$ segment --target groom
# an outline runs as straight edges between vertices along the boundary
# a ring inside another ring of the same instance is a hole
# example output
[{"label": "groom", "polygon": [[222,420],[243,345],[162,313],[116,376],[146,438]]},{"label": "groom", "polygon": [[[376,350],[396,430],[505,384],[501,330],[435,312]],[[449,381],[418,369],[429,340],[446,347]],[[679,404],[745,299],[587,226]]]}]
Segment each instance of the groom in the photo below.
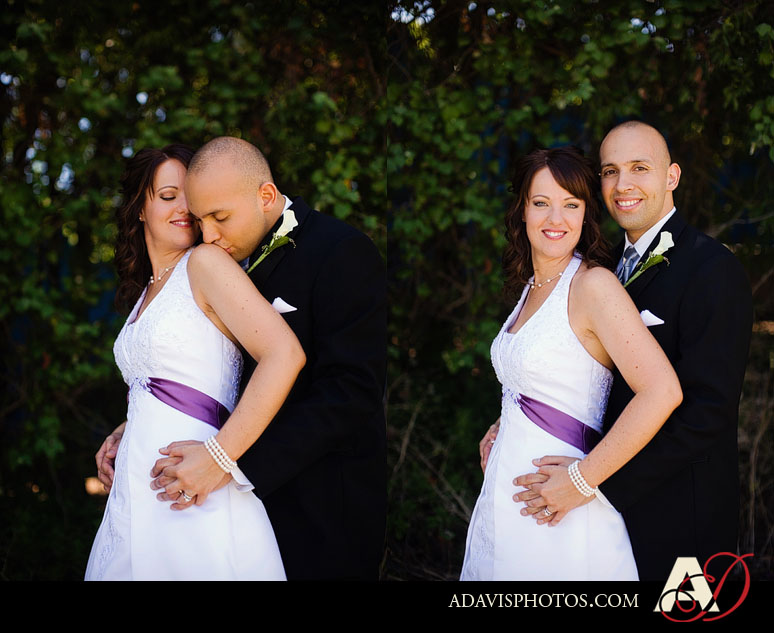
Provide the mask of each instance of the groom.
[{"label": "groom", "polygon": [[[664,253],[667,260],[647,269],[626,288],[640,311],[646,312],[643,319],[673,365],[683,389],[683,402],[644,449],[599,486],[603,498],[624,516],[641,580],[666,581],[678,556],[695,556],[702,567],[709,557],[720,552],[736,552],[739,508],[737,436],[738,410],[751,333],[752,305],[750,286],[742,267],[727,248],[690,226],[674,207],[672,192],[680,181],[680,167],[672,162],[664,138],[655,128],[635,120],[618,125],[607,134],[600,148],[602,194],[610,214],[626,232],[624,240],[617,248],[619,278],[629,279],[659,242],[661,233],[670,232],[674,245]],[[547,505],[553,511],[568,511],[587,500],[573,489],[575,502],[564,507],[551,501],[574,487],[562,473],[573,459],[548,457],[534,462],[541,467],[538,474],[518,476],[514,484],[532,488],[513,497],[528,503],[530,513]],[[608,431],[634,394],[616,370],[603,428]]]},{"label": "groom", "polygon": [[[386,433],[383,400],[386,372],[386,280],[383,262],[375,246],[365,235],[337,220],[311,209],[301,198],[288,199],[278,191],[265,158],[257,148],[239,138],[223,137],[210,141],[197,152],[190,164],[185,186],[189,210],[199,218],[203,240],[220,246],[245,267],[255,285],[283,316],[303,346],[307,362],[281,410],[255,444],[238,461],[239,470],[253,483],[255,495],[262,499],[275,532],[288,579],[377,579],[383,550],[386,515]],[[280,247],[251,269],[291,210],[298,224],[287,235],[293,241]],[[162,458],[153,467],[154,485],[160,488],[172,481],[180,458]],[[249,379],[256,363],[246,354],[242,388]]]}]

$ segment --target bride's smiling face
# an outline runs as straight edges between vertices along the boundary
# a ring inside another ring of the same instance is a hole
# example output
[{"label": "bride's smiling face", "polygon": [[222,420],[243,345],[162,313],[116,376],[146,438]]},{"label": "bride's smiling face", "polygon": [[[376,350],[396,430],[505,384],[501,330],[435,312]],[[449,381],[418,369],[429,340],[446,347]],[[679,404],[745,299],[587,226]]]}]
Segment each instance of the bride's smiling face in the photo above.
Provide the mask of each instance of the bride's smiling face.
[{"label": "bride's smiling face", "polygon": [[526,224],[527,236],[531,245],[534,260],[535,256],[553,259],[571,255],[580,239],[586,208],[585,201],[575,196],[560,186],[547,167],[538,171],[533,178],[523,212],[523,219]]},{"label": "bride's smiling face", "polygon": [[199,234],[199,229],[194,217],[188,210],[183,184],[186,173],[186,167],[178,160],[170,159],[161,164],[156,171],[151,189],[146,194],[146,201],[139,218],[144,224],[145,239],[149,249],[170,250],[186,249],[194,244]]}]

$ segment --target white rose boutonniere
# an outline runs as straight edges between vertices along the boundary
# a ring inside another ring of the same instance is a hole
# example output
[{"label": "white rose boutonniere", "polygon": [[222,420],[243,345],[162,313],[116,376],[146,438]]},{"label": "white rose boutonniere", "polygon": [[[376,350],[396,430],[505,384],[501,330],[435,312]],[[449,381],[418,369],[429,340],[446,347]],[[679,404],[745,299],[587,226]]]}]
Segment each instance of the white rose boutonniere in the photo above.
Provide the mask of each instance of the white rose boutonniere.
[{"label": "white rose boutonniere", "polygon": [[674,243],[670,232],[664,231],[660,235],[660,239],[658,244],[649,254],[646,260],[640,263],[635,272],[627,281],[623,286],[626,287],[642,274],[647,269],[664,261],[669,265],[669,260],[663,254],[674,245]]},{"label": "white rose boutonniere", "polygon": [[295,243],[288,235],[298,224],[293,210],[288,208],[283,214],[281,224],[277,231],[273,234],[269,243],[263,247],[261,255],[256,260],[246,271],[248,274],[272,252],[278,248],[289,243],[295,248]]}]

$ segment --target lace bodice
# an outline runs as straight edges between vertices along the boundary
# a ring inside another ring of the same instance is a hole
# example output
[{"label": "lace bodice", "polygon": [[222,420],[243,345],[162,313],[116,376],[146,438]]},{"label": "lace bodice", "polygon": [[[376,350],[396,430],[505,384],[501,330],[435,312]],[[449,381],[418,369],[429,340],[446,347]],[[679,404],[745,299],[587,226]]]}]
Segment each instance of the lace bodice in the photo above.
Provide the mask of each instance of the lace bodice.
[{"label": "lace bodice", "polygon": [[592,357],[582,345],[570,326],[568,312],[569,289],[572,279],[582,260],[576,253],[551,293],[535,314],[514,334],[507,332],[517,318],[527,296],[527,285],[520,300],[491,346],[492,363],[498,378],[503,386],[503,406],[518,406],[509,395],[521,393],[559,409],[599,431],[602,429],[602,422],[612,381],[612,373]]},{"label": "lace bodice", "polygon": [[184,384],[205,393],[232,410],[237,400],[242,367],[242,356],[240,351],[203,313],[194,300],[187,273],[187,264],[192,248],[183,257],[171,272],[166,284],[137,319],[137,314],[146,293],[140,297],[115,342],[114,347],[115,360],[127,385],[132,389],[145,386],[149,377],[164,378]]},{"label": "lace bodice", "polygon": [[566,413],[589,426],[600,430],[613,375],[586,351],[570,327],[568,305],[570,284],[582,261],[576,253],[543,305],[513,335],[509,332],[528,296],[527,288],[492,344],[491,352],[492,362],[503,389],[500,430],[491,448],[481,492],[471,517],[461,580],[637,580],[637,571],[623,519],[613,508],[596,499],[572,511],[555,527],[540,526],[531,516],[521,516],[522,503],[514,503],[513,495],[525,489],[514,484],[514,478],[536,470],[533,460],[548,454],[583,458],[581,450],[543,428],[528,417],[515,401],[519,393]]},{"label": "lace bodice", "polygon": [[[238,486],[235,481],[210,493],[202,505],[194,504],[183,512],[170,511],[169,502],[159,500],[151,485],[151,469],[160,455],[159,448],[176,441],[203,441],[214,433],[209,422],[187,413],[149,390],[149,377],[175,381],[210,396],[232,411],[237,398],[242,364],[241,351],[207,318],[195,303],[187,272],[190,249],[173,269],[159,292],[137,319],[137,314],[144,297],[140,298],[114,344],[115,359],[130,389],[126,426],[118,447],[113,481],[102,522],[93,544],[85,576],[86,580],[163,580],[182,581],[205,580],[286,580],[278,545],[263,503],[251,492],[252,486]],[[191,390],[178,390],[177,396],[192,398]]]}]

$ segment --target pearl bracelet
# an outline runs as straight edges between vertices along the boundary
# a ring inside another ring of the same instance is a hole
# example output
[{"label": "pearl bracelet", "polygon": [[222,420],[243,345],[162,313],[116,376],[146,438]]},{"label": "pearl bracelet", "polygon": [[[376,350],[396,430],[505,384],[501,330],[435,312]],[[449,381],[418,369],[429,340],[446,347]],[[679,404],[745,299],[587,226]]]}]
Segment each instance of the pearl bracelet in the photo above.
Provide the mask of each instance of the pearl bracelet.
[{"label": "pearl bracelet", "polygon": [[218,465],[225,473],[229,473],[237,467],[236,461],[231,460],[225,451],[218,442],[214,436],[211,436],[203,443],[211,456]]},{"label": "pearl bracelet", "polygon": [[598,489],[591,487],[580,472],[579,467],[580,460],[577,460],[568,467],[568,472],[572,482],[580,493],[586,497],[590,497],[596,494]]}]

